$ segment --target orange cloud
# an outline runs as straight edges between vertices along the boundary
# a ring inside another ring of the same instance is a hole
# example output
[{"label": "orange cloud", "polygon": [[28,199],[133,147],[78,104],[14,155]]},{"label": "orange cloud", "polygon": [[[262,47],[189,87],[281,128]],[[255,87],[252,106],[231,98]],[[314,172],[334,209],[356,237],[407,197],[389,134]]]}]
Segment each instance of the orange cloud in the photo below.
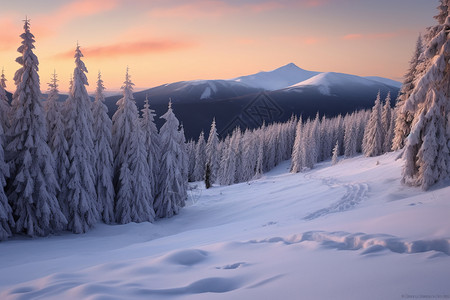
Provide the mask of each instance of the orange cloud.
[{"label": "orange cloud", "polygon": [[[179,50],[191,47],[196,43],[171,40],[150,40],[148,41],[144,41],[124,43],[123,42],[105,46],[90,47],[82,48],[83,55],[90,58],[108,58],[121,56],[138,55]],[[53,57],[60,59],[74,58],[74,50],[70,50],[56,55]]]}]

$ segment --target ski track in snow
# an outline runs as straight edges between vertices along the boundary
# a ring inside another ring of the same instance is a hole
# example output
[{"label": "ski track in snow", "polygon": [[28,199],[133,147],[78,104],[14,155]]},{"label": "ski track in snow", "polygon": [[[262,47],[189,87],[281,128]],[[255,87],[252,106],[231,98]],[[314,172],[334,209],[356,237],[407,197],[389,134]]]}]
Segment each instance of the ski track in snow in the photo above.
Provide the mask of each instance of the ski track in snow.
[{"label": "ski track in snow", "polygon": [[[306,220],[311,220],[328,214],[340,212],[352,209],[353,208],[366,198],[366,193],[368,192],[369,188],[368,184],[364,183],[356,182],[341,184],[334,178],[324,178],[322,180],[324,184],[330,187],[338,187],[343,186],[346,190],[345,195],[336,203],[326,208],[321,209],[314,212],[303,218]],[[311,179],[315,178],[310,177]]]}]

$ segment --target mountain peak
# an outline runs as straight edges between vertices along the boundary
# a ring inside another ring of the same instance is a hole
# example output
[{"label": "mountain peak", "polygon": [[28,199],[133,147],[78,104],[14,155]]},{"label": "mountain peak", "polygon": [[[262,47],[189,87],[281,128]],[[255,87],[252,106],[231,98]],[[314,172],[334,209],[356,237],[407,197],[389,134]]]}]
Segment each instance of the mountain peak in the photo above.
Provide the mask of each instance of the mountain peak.
[{"label": "mountain peak", "polygon": [[281,89],[310,78],[320,73],[317,72],[309,71],[300,68],[293,63],[289,63],[272,71],[263,71],[255,74],[244,76],[239,77],[232,80],[240,82],[252,87],[265,89],[266,90],[274,90]]},{"label": "mountain peak", "polygon": [[295,64],[293,63],[289,63],[281,67],[277,68],[278,69],[302,69],[300,68]]}]

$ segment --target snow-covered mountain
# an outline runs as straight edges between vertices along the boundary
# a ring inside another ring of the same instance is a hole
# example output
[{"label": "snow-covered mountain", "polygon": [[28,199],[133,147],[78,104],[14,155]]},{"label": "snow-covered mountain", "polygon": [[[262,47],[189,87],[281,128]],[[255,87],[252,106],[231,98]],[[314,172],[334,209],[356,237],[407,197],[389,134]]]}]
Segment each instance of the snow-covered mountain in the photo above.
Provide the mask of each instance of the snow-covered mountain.
[{"label": "snow-covered mountain", "polygon": [[[331,116],[347,113],[359,109],[372,107],[377,91],[381,91],[383,98],[389,92],[395,97],[399,91],[398,84],[389,84],[389,79],[367,78],[348,74],[329,72],[321,73],[302,69],[291,63],[274,70],[227,80],[202,80],[182,81],[163,85],[134,93],[138,109],[143,107],[146,96],[150,98],[150,104],[157,114],[161,115],[166,111],[168,102],[172,100],[174,110],[177,116],[183,124],[187,138],[197,138],[201,131],[208,132],[212,119],[216,117],[218,132],[222,135],[229,133],[236,126],[243,128],[254,128],[262,125],[262,120],[268,123],[285,121],[293,114],[298,115],[302,114],[304,118],[314,116],[317,112]],[[111,116],[116,110],[116,102],[121,96],[117,95],[107,98],[106,102]]]},{"label": "snow-covered mountain", "polygon": [[240,82],[252,87],[263,89],[271,91],[285,88],[294,84],[301,82],[310,78],[320,73],[318,72],[305,70],[300,68],[292,63],[286,65],[271,71],[263,71],[255,74],[238,77],[230,80]]}]

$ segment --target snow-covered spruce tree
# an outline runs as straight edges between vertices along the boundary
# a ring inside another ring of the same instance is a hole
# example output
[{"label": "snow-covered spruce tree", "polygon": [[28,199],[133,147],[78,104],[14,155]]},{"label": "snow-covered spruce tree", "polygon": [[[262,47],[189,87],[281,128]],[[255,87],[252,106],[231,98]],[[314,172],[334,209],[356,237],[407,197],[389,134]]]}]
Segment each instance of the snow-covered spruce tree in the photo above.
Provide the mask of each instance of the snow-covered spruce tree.
[{"label": "snow-covered spruce tree", "polygon": [[338,155],[339,151],[339,142],[337,141],[334,148],[333,147],[332,161],[332,165],[336,165],[337,164],[339,160],[338,159],[339,153]]},{"label": "snow-covered spruce tree", "polygon": [[417,74],[417,66],[421,61],[420,57],[423,51],[422,38],[420,34],[416,43],[416,47],[413,55],[410,61],[409,69],[408,70],[404,77],[404,80],[396,103],[395,110],[396,111],[395,132],[393,140],[392,150],[398,150],[404,147],[404,143],[405,139],[409,133],[413,116],[409,113],[407,111],[403,112],[401,111],[406,101],[409,97],[411,93],[415,86],[414,82],[416,78]]},{"label": "snow-covered spruce tree", "polygon": [[48,139],[50,142],[51,137],[54,136],[54,131],[58,130],[56,123],[61,121],[61,115],[60,117],[61,111],[60,105],[58,102],[59,97],[58,82],[56,71],[53,72],[50,83],[48,83],[48,96],[45,102],[44,106],[46,115],[48,135]]},{"label": "snow-covered spruce tree", "polygon": [[184,144],[184,135],[179,130],[179,122],[172,110],[172,104],[169,102],[168,110],[161,118],[165,119],[166,121],[160,130],[161,144],[161,151],[162,155],[159,179],[159,193],[155,200],[155,210],[157,217],[162,218],[167,217],[171,217],[179,212],[180,207],[184,206],[186,194],[187,172],[182,169],[186,167],[185,158],[186,160],[186,148]]},{"label": "snow-covered spruce tree", "polygon": [[240,129],[236,128],[231,135],[229,144],[223,153],[221,160],[221,169],[219,175],[219,183],[222,185],[230,185],[234,183],[236,175],[237,152],[239,148],[240,136]]},{"label": "snow-covered spruce tree", "polygon": [[[404,106],[402,112],[409,112],[414,114],[411,132],[406,141],[405,152],[405,163],[402,181],[408,184],[421,186],[425,190],[435,183],[448,177],[450,173],[450,157],[449,153],[450,143],[450,68],[449,64],[450,54],[450,31],[449,0],[442,0],[439,14],[436,18],[439,23],[431,31],[437,33],[430,40],[423,54],[430,62],[422,76],[416,81],[416,85]],[[443,19],[446,23],[441,23]]]},{"label": "snow-covered spruce tree", "polygon": [[[385,99],[385,103],[382,108],[381,120],[383,131],[383,136],[382,140],[383,144],[383,153],[388,152],[389,152],[391,148],[390,145],[390,141],[386,142],[386,136],[389,135],[389,130],[392,116],[391,107],[391,103],[390,105],[391,99],[390,93],[389,91]],[[385,150],[384,145],[388,143],[389,147],[390,148],[386,149]]]},{"label": "snow-covered spruce tree", "polygon": [[186,141],[184,129],[183,123],[182,125],[181,123],[180,128],[177,136],[177,140],[180,146],[181,151],[180,155],[181,165],[181,173],[183,180],[183,189],[182,189],[180,197],[178,197],[178,206],[180,207],[184,207],[185,205],[185,201],[188,197],[187,190],[188,192],[188,187],[189,187],[187,178],[188,178],[189,161],[189,157],[187,151],[188,151]]},{"label": "snow-covered spruce tree", "polygon": [[4,75],[4,70],[2,70],[2,73],[0,77],[0,126],[2,126],[3,130],[3,132],[6,132],[9,126],[9,118],[10,106],[6,93],[5,89],[6,87],[6,79]]},{"label": "snow-covered spruce tree", "polygon": [[56,72],[54,72],[51,79],[50,83],[48,83],[48,97],[45,102],[45,106],[47,125],[48,132],[47,141],[55,160],[56,177],[60,187],[56,195],[62,209],[65,207],[65,200],[61,193],[61,189],[64,184],[66,184],[68,178],[67,175],[69,164],[69,160],[67,155],[68,147],[64,132],[64,124],[62,118],[61,105],[58,101],[59,95]]},{"label": "snow-covered spruce tree", "polygon": [[98,206],[98,210],[102,217],[102,220],[107,224],[114,222],[114,200],[113,173],[112,135],[112,122],[108,115],[108,109],[104,103],[105,99],[103,91],[105,90],[101,77],[101,73],[99,71],[98,76],[95,98],[95,100],[92,106],[92,112],[95,117],[94,119],[93,128],[94,153],[96,158],[94,168],[94,182],[97,196]]},{"label": "snow-covered spruce tree", "polygon": [[100,217],[95,186],[94,168],[95,168],[93,124],[93,119],[91,107],[92,105],[86,89],[88,84],[86,74],[87,70],[85,64],[81,59],[83,55],[78,44],[74,54],[75,62],[75,66],[73,76],[73,83],[72,88],[69,93],[69,97],[65,103],[64,114],[66,123],[65,130],[65,134],[68,145],[68,152],[69,164],[67,182],[61,184],[61,196],[64,203],[63,210],[68,220],[68,230],[77,233],[85,233],[97,223]]},{"label": "snow-covered spruce tree", "polygon": [[122,87],[123,93],[123,97],[117,101],[118,108],[112,118],[112,130],[114,165],[114,183],[116,195],[115,198],[115,218],[117,223],[123,224],[133,222],[143,222],[147,221],[151,222],[154,220],[155,214],[153,207],[154,198],[152,196],[150,181],[150,172],[147,160],[147,154],[144,143],[144,136],[142,132],[137,109],[132,92],[134,84],[131,81],[127,67],[126,78]]},{"label": "snow-covered spruce tree", "polygon": [[[352,157],[356,155],[357,151],[357,134],[355,126],[355,122],[350,118],[352,117],[347,117],[344,119],[348,119],[346,123],[345,129],[344,140],[344,153],[345,157]],[[338,140],[336,144],[338,148],[337,151],[339,151],[339,144]],[[334,148],[333,150],[333,158],[334,156]],[[339,156],[339,152],[335,155]]]},{"label": "snow-covered spruce tree", "polygon": [[258,147],[257,138],[253,131],[249,129],[246,129],[241,139],[240,148],[241,156],[241,160],[238,164],[240,170],[237,173],[237,182],[245,182],[250,180],[254,178],[256,165],[258,154]]},{"label": "snow-covered spruce tree", "polygon": [[148,97],[146,97],[144,106],[142,110],[142,117],[141,121],[142,131],[144,135],[144,142],[145,148],[147,152],[147,161],[149,168],[149,172],[150,176],[149,179],[151,187],[152,196],[154,199],[157,193],[159,169],[159,161],[161,153],[160,150],[160,139],[159,135],[158,130],[154,121],[154,117],[156,116],[155,111],[150,108]]},{"label": "snow-covered spruce tree", "polygon": [[333,126],[332,126],[334,118],[332,119],[327,119],[324,114],[320,123],[320,132],[321,140],[320,138],[321,143],[320,150],[320,161],[326,160],[330,158],[332,154],[332,150],[334,145],[332,138],[333,138]]},{"label": "snow-covered spruce tree", "polygon": [[294,146],[293,147],[291,165],[290,171],[293,173],[297,173],[301,171],[304,165],[303,166],[302,159],[302,153],[304,149],[302,149],[302,144],[303,134],[302,130],[303,128],[302,119],[301,117],[297,124],[295,136]]},{"label": "snow-covered spruce tree", "polygon": [[195,182],[194,178],[195,160],[196,144],[194,140],[192,139],[188,141],[186,145],[187,152],[188,166],[188,181],[191,182]]},{"label": "snow-covered spruce tree", "polygon": [[394,137],[395,119],[395,111],[393,108],[391,111],[392,117],[391,115],[391,120],[387,131],[385,136],[384,145],[383,143],[384,152],[388,152],[392,150],[392,142]]},{"label": "snow-covered spruce tree", "polygon": [[7,133],[8,144],[6,148],[7,161],[10,168],[10,179],[7,186],[7,195],[11,205],[15,219],[14,231],[19,233],[23,232],[31,236],[44,236],[50,233],[62,230],[66,224],[66,220],[61,210],[56,197],[56,192],[58,188],[54,169],[55,163],[53,156],[47,144],[47,128],[41,100],[40,85],[38,72],[38,59],[33,52],[35,39],[30,30],[29,20],[24,21],[24,32],[21,36],[23,44],[17,49],[21,55],[16,60],[22,67],[15,72],[14,80],[17,88],[13,96],[10,114],[11,125]]},{"label": "snow-covered spruce tree", "polygon": [[257,134],[255,135],[258,136],[257,142],[258,144],[257,152],[258,151],[257,155],[257,159],[256,161],[254,178],[257,179],[261,177],[263,173],[264,151],[264,136],[265,134],[263,130],[259,130]]},{"label": "snow-covered spruce tree", "polygon": [[202,130],[197,141],[196,146],[195,157],[194,178],[195,181],[199,181],[204,180],[206,161],[206,144],[203,131]]},{"label": "snow-covered spruce tree", "polygon": [[391,129],[392,108],[391,107],[391,94],[389,91],[388,93],[385,100],[384,101],[384,105],[382,109],[381,116],[381,125],[383,125],[383,153],[385,153],[391,151],[392,145],[392,138],[388,138],[391,136],[390,128]]},{"label": "snow-covered spruce tree", "polygon": [[363,145],[363,152],[365,156],[377,156],[382,154],[383,140],[383,132],[381,120],[381,107],[380,92],[378,92],[376,100],[371,112],[369,120],[367,124],[364,132]]},{"label": "snow-covered spruce tree", "polygon": [[12,213],[12,209],[9,203],[4,189],[6,185],[6,179],[9,175],[9,168],[4,159],[4,149],[3,147],[5,138],[3,128],[4,127],[0,126],[0,241],[6,239],[12,235],[12,231],[11,230],[15,225],[14,219]]},{"label": "snow-covered spruce tree", "polygon": [[219,171],[220,165],[220,156],[218,146],[219,148],[219,140],[216,127],[215,119],[213,119],[211,126],[210,132],[209,134],[205,152],[206,152],[206,163],[210,168],[210,181],[213,185],[217,180],[217,176]]}]

